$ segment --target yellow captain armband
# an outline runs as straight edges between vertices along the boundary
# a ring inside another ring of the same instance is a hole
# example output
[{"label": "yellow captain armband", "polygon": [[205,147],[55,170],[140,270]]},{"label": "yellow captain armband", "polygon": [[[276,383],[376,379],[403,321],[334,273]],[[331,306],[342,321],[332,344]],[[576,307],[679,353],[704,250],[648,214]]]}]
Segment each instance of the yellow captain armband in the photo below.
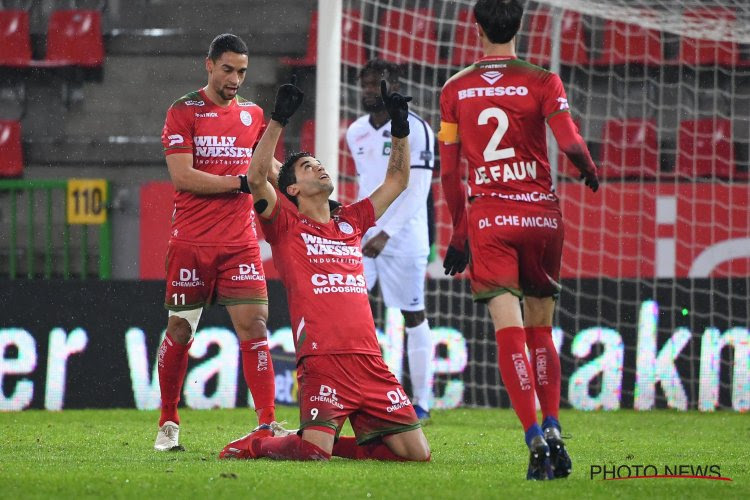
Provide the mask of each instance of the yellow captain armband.
[{"label": "yellow captain armband", "polygon": [[438,140],[446,144],[458,143],[460,140],[458,134],[458,125],[454,123],[445,122],[441,121],[440,128],[438,135]]}]

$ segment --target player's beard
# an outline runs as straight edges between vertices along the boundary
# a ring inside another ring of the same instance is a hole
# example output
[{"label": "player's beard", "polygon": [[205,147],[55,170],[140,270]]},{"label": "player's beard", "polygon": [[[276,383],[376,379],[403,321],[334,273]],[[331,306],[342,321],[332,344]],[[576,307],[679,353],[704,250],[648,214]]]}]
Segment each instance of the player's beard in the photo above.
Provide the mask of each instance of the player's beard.
[{"label": "player's beard", "polygon": [[334,190],[334,187],[332,183],[325,183],[321,182],[319,185],[321,190],[322,191],[327,193],[327,196],[330,196]]},{"label": "player's beard", "polygon": [[368,100],[368,98],[363,96],[361,101],[364,111],[371,113],[377,112],[385,110],[385,104],[380,96],[375,97],[374,101],[372,100]]},{"label": "player's beard", "polygon": [[227,89],[221,88],[218,92],[218,93],[221,97],[223,99],[226,101],[230,101],[231,100],[236,96],[237,92],[236,90],[233,95],[229,94]]}]

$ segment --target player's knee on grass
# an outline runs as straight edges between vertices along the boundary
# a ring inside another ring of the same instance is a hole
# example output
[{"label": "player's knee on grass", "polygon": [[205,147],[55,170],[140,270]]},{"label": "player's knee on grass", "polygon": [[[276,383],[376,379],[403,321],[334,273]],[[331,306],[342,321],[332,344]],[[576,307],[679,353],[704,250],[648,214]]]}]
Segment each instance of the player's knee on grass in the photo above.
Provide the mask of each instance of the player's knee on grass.
[{"label": "player's knee on grass", "polygon": [[421,428],[405,432],[384,436],[383,440],[393,453],[409,461],[429,461],[431,457],[431,453],[429,445],[425,436]]},{"label": "player's knee on grass", "polygon": [[401,311],[404,317],[405,323],[406,328],[413,328],[421,324],[425,319],[425,314],[424,309],[420,311]]},{"label": "player's knee on grass", "polygon": [[303,430],[302,439],[311,443],[330,455],[332,454],[335,437],[335,431],[321,428],[307,428]]}]

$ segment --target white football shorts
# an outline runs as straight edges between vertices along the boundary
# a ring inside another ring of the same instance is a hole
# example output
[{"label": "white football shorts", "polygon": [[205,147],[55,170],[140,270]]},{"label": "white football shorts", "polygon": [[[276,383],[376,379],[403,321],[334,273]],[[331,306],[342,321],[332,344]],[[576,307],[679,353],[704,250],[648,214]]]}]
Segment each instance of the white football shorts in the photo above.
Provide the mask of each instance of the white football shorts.
[{"label": "white football shorts", "polygon": [[364,257],[365,280],[370,291],[378,282],[386,307],[396,307],[403,311],[411,312],[424,310],[424,290],[427,262],[427,256],[394,256],[381,254],[375,259]]}]

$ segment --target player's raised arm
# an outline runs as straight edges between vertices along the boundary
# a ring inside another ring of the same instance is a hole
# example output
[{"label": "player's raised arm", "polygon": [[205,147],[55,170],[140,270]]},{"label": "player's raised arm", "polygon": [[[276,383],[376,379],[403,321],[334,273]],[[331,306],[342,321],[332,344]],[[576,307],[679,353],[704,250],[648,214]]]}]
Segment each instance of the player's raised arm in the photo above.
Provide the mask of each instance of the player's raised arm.
[{"label": "player's raised arm", "polygon": [[[274,186],[274,188],[278,189],[278,177],[282,163],[283,157],[281,162],[278,159],[274,158],[272,162],[271,168],[269,170],[267,178],[270,183]],[[253,146],[253,151],[257,150],[257,147],[260,140],[268,125],[267,123],[263,125],[262,131],[258,134],[258,140]],[[248,175],[249,173],[249,163],[248,165]]]},{"label": "player's raised arm", "polygon": [[400,194],[406,189],[409,183],[410,165],[408,106],[408,102],[413,98],[396,93],[388,94],[385,80],[381,80],[381,96],[391,119],[391,126],[392,146],[385,178],[383,182],[370,196],[375,212],[376,219],[380,217]]},{"label": "player's raised arm", "polygon": [[250,189],[254,196],[256,211],[261,215],[270,215],[276,203],[276,193],[273,185],[268,179],[269,175],[275,168],[276,161],[274,157],[274,153],[283,128],[287,124],[290,117],[297,111],[305,95],[294,83],[295,79],[290,83],[285,84],[278,88],[274,109],[269,123],[253,154],[249,170],[248,180]]}]

